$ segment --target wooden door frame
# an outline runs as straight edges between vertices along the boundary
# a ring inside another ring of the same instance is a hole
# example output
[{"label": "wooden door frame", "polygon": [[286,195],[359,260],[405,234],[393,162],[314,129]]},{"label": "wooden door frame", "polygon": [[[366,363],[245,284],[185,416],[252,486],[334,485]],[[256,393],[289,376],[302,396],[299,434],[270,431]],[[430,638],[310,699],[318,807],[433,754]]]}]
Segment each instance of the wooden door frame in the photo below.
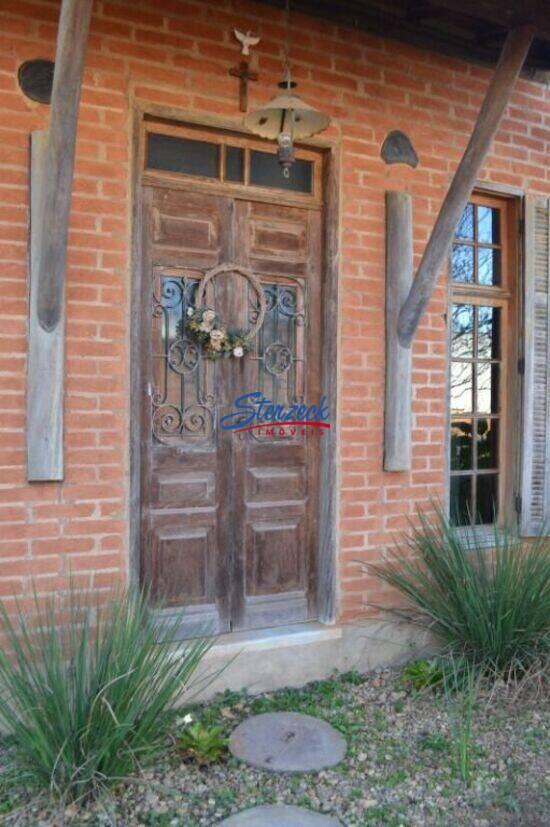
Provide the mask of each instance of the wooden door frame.
[{"label": "wooden door frame", "polygon": [[[322,393],[330,400],[334,421],[322,441],[319,481],[319,503],[318,508],[319,530],[317,587],[318,621],[325,624],[334,624],[338,615],[337,557],[339,546],[339,464],[338,460],[340,409],[339,378],[339,268],[340,230],[340,141],[311,141],[312,148],[324,150],[323,172],[324,208],[323,213],[322,288],[321,292],[323,328],[321,361],[322,367]],[[191,124],[244,134],[242,125],[216,117],[202,117],[171,107],[135,104],[132,121],[130,156],[131,238],[129,340],[130,382],[129,431],[129,580],[131,588],[140,588],[141,451],[141,384],[142,340],[140,328],[143,268],[143,232],[144,226],[142,189],[141,148],[142,125],[146,117],[168,120],[175,124]]]}]

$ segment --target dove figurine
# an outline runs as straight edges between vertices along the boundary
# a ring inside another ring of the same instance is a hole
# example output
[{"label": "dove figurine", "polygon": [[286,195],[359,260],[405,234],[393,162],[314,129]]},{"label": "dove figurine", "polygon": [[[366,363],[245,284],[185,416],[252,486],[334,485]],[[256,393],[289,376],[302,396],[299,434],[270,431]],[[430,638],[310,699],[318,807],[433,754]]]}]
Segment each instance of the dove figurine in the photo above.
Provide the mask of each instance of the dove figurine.
[{"label": "dove figurine", "polygon": [[253,36],[251,30],[244,33],[237,29],[234,29],[234,33],[236,38],[242,45],[241,54],[247,57],[250,53],[250,47],[256,45],[260,42],[260,38]]}]

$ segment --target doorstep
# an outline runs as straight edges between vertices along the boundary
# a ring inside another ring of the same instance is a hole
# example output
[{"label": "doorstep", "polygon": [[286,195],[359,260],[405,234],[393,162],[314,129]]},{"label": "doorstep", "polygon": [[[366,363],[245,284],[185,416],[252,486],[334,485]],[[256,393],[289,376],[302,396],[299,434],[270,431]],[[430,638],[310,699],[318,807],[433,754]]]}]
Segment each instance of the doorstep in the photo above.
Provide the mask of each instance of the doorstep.
[{"label": "doorstep", "polygon": [[218,636],[211,652],[222,653],[229,655],[236,654],[245,648],[248,651],[253,652],[290,646],[298,646],[309,645],[328,640],[336,640],[342,638],[342,626],[326,625],[317,622],[309,622],[258,630],[249,630],[229,633]]},{"label": "doorstep", "polygon": [[322,679],[339,667],[339,648],[343,633],[342,627],[334,625],[328,626],[315,621],[268,629],[241,631],[222,635],[218,637],[201,664],[190,692],[201,700],[207,700],[218,692],[226,690],[237,691],[245,689],[252,694],[269,691],[285,687],[299,687],[310,681]]},{"label": "doorstep", "polygon": [[290,687],[298,688],[309,682],[327,678],[336,671],[343,672],[354,670],[365,672],[376,668],[399,665],[413,657],[418,657],[433,649],[433,643],[415,627],[393,622],[371,619],[361,623],[326,625],[316,622],[303,623],[268,629],[230,633],[219,636],[201,663],[184,702],[195,700],[205,701],[222,691],[245,691],[254,694]]}]

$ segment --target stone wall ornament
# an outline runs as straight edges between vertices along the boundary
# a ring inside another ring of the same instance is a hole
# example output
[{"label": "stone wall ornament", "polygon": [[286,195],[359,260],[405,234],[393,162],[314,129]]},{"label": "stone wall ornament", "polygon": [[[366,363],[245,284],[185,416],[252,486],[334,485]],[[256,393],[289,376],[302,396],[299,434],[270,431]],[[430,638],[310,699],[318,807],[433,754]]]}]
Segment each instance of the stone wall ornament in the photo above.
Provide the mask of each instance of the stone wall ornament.
[{"label": "stone wall ornament", "polygon": [[234,29],[234,33],[236,38],[242,45],[241,54],[244,56],[250,56],[250,46],[256,46],[260,42],[260,38],[252,35],[251,30],[244,33],[237,29]]},{"label": "stone wall ornament", "polygon": [[[180,336],[184,334],[202,346],[203,353],[209,358],[231,357],[240,358],[251,348],[253,339],[262,327],[266,310],[266,300],[264,291],[258,278],[247,268],[230,263],[222,263],[206,272],[197,289],[194,306],[187,309],[187,317],[181,324]],[[254,323],[248,331],[241,329],[229,329],[221,317],[217,315],[216,311],[206,305],[206,289],[210,282],[222,273],[235,273],[245,277],[256,293],[258,301],[258,308]]]},{"label": "stone wall ornament", "polygon": [[394,130],[389,132],[384,141],[381,150],[381,156],[386,164],[390,164],[403,163],[415,168],[419,162],[418,156],[408,136],[403,132],[399,130]]},{"label": "stone wall ornament", "polygon": [[44,59],[35,59],[26,61],[20,65],[18,72],[18,82],[21,89],[28,98],[42,104],[50,104],[52,92],[54,70],[55,66],[53,61]]}]

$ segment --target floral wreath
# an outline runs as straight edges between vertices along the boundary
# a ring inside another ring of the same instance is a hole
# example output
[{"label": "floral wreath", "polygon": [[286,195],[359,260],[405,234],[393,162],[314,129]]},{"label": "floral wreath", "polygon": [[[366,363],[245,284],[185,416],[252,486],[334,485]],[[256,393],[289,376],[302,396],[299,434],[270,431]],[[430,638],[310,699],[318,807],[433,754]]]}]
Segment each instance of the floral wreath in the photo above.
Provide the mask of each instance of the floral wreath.
[{"label": "floral wreath", "polygon": [[[252,340],[262,326],[265,314],[266,304],[264,291],[259,281],[250,270],[237,265],[224,263],[213,268],[207,272],[201,281],[197,290],[195,306],[187,308],[187,317],[182,326],[191,339],[199,343],[208,358],[216,359],[225,356],[240,358],[252,348]],[[209,282],[222,272],[235,272],[245,277],[249,282],[257,294],[259,305],[258,315],[252,327],[248,331],[241,329],[228,329],[223,320],[217,315],[215,311],[204,304],[205,291]]]}]

